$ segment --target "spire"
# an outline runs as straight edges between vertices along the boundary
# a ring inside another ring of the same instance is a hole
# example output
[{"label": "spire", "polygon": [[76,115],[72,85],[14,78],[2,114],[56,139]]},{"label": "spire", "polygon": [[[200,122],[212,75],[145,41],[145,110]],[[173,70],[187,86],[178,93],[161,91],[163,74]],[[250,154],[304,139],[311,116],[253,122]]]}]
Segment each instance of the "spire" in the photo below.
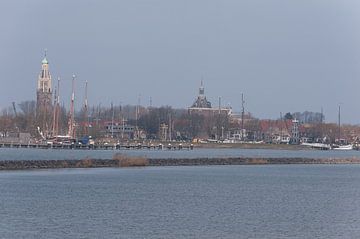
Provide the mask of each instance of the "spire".
[{"label": "spire", "polygon": [[[39,126],[46,136],[49,136],[50,132],[51,118],[51,114],[53,110],[52,97],[52,91],[51,76],[49,71],[49,67],[47,59],[47,52],[45,49],[44,59],[43,57],[40,73],[38,77],[37,91],[36,93],[37,95],[36,116],[39,123]],[[57,96],[58,94],[58,88],[57,90]]]},{"label": "spire", "polygon": [[211,108],[211,103],[208,101],[207,100],[205,95],[204,92],[203,80],[201,80],[201,82],[199,90],[199,94],[196,100],[192,106],[192,107],[199,108]]},{"label": "spire", "polygon": [[42,64],[48,64],[47,55],[47,49],[45,49],[44,54],[44,59],[42,60]]},{"label": "spire", "polygon": [[202,78],[201,83],[199,90],[199,96],[204,96],[204,91],[203,80]]},{"label": "spire", "polygon": [[43,92],[51,92],[51,76],[49,71],[49,67],[47,59],[47,50],[45,50],[44,58],[42,61],[41,71],[38,78],[38,90],[40,90]]}]

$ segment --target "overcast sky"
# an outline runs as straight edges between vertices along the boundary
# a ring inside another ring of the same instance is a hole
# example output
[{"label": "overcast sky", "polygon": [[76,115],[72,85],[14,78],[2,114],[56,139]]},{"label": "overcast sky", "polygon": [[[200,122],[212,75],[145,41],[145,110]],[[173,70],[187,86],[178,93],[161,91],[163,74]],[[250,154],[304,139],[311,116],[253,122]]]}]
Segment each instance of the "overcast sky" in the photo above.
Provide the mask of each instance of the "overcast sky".
[{"label": "overcast sky", "polygon": [[45,49],[48,48],[48,59],[53,80],[61,76],[62,100],[67,104],[70,97],[71,77],[73,73],[77,76],[76,88],[77,102],[83,101],[85,79],[89,81],[89,103],[106,105],[115,104],[136,104],[140,95],[141,105],[148,106],[150,96],[154,106],[169,105],[178,108],[189,107],[196,98],[201,79],[203,78],[207,97],[215,107],[220,95],[224,104],[230,104],[236,112],[241,110],[241,92],[245,94],[247,111],[260,118],[277,118],[281,112],[318,111],[323,107],[327,122],[336,122],[338,106],[341,102],[343,123],[360,124],[360,1],[356,0],[161,0],[116,0],[110,1],[60,0],[56,1],[0,0],[0,107],[7,107],[14,101],[35,100],[37,79]]}]

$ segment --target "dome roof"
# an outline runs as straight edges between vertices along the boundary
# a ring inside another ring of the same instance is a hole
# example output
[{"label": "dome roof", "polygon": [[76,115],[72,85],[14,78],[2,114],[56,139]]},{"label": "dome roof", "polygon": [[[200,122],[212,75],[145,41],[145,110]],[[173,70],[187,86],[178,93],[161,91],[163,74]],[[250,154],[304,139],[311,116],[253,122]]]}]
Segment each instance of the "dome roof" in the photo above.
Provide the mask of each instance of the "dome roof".
[{"label": "dome roof", "polygon": [[42,60],[42,64],[48,64],[48,59],[47,61],[46,57]]}]

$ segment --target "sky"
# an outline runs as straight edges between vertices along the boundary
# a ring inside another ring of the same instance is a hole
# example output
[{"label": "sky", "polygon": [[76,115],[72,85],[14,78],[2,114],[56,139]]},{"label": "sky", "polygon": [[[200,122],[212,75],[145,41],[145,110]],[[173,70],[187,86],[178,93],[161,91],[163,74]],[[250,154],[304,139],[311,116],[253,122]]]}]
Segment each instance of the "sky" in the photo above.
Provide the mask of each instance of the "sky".
[{"label": "sky", "polygon": [[280,113],[310,111],[320,112],[322,107],[327,122],[336,122],[340,104],[342,123],[360,124],[360,0],[171,0],[53,0],[0,0],[0,108],[9,107],[11,103],[36,99],[37,78],[40,71],[45,48],[54,86],[57,78],[61,78],[61,99],[66,106],[70,100],[72,75],[76,74],[76,100],[79,108],[83,101],[85,80],[89,82],[89,105],[137,104],[139,98],[141,105],[149,106],[151,97],[153,106],[169,105],[175,108],[187,108],[195,101],[202,78],[204,83],[206,97],[216,106],[220,96],[224,105],[230,105],[235,112],[241,110],[241,92],[245,97],[245,110],[260,118],[278,118]]}]

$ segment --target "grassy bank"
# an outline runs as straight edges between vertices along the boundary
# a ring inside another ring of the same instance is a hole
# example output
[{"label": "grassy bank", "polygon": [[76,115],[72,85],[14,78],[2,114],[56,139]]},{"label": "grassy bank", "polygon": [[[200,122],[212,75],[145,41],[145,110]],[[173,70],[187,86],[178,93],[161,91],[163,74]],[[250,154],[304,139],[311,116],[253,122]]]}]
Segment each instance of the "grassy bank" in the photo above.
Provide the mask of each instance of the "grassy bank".
[{"label": "grassy bank", "polygon": [[111,167],[115,168],[124,167],[135,167],[158,166],[184,166],[217,165],[250,165],[283,164],[360,164],[360,158],[323,158],[319,159],[303,158],[251,158],[247,157],[225,158],[191,158],[161,159],[157,158],[155,159],[140,157],[130,157],[116,154],[113,159],[91,159],[89,158],[81,160],[12,160],[0,161],[0,170],[14,170],[37,169],[81,168],[96,168]]}]

